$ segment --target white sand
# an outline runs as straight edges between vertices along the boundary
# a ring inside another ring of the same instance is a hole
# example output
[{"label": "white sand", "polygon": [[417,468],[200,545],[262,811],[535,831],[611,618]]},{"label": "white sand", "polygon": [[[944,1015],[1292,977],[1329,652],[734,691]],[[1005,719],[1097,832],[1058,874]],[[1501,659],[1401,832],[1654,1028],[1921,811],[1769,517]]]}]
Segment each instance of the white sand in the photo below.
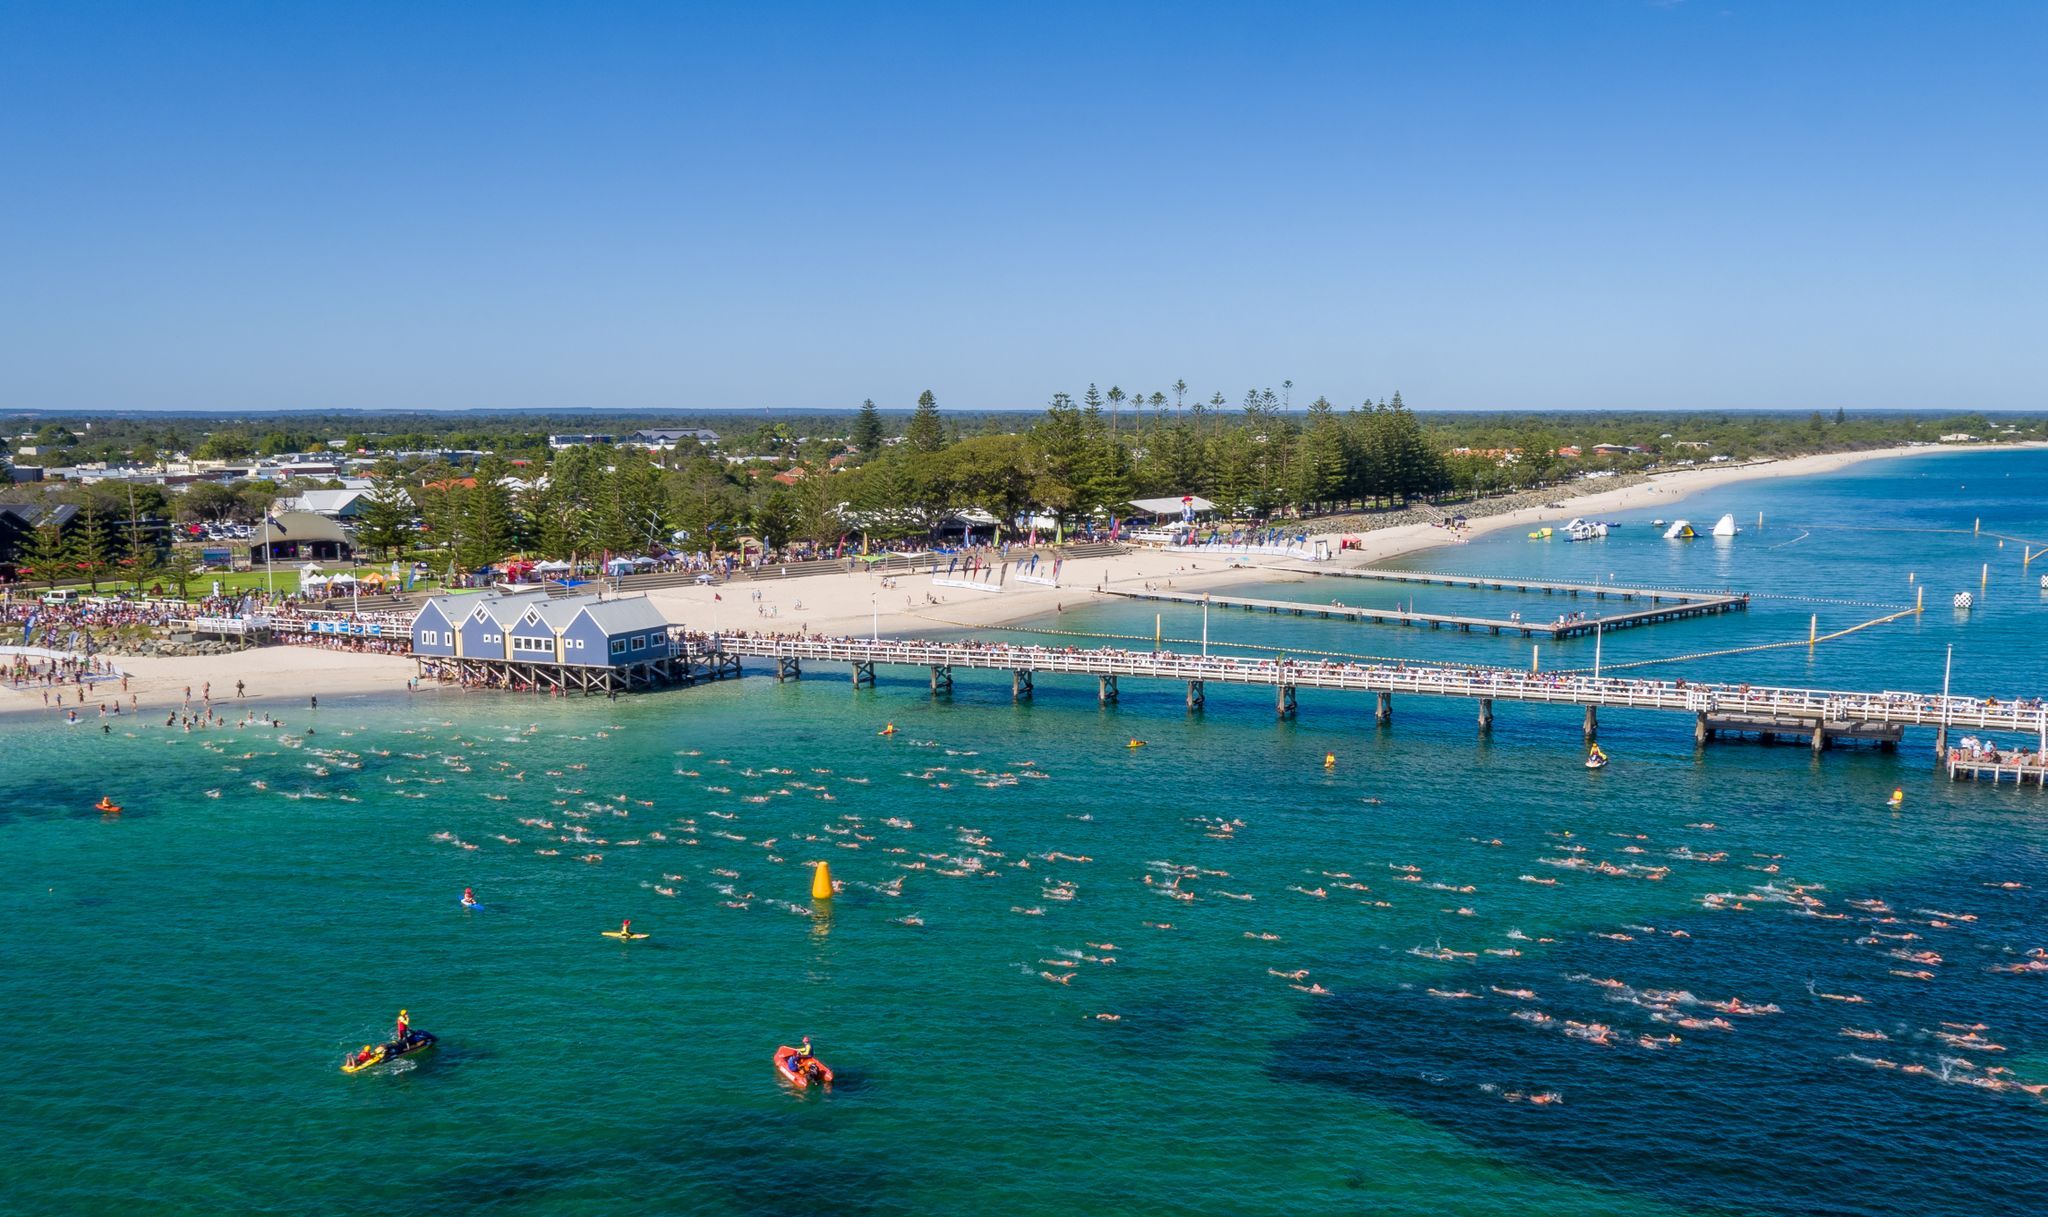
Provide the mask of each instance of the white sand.
[{"label": "white sand", "polygon": [[[1190,553],[1141,549],[1116,557],[1067,562],[1058,590],[1015,581],[997,594],[934,586],[927,575],[897,575],[895,589],[883,589],[881,576],[855,573],[663,590],[649,594],[670,620],[697,629],[864,635],[877,628],[883,635],[1009,623],[1091,601],[1096,585],[1132,588],[1152,583],[1180,590],[1218,590],[1236,583],[1279,580],[1303,565],[1296,558],[1268,557],[1235,560]],[[406,658],[281,645],[214,657],[118,659],[144,712],[178,706],[189,684],[196,700],[203,682],[212,681],[216,704],[232,707],[234,681],[247,681],[249,698],[266,707],[305,706],[305,698],[401,692],[416,666]],[[1683,497],[1739,481],[1816,474],[1883,457],[1983,449],[1910,447],[1812,456],[1733,467],[1707,466],[1659,474],[1640,484],[1564,499],[1564,509],[1529,509],[1476,520],[1468,536],[1582,516],[1673,504]],[[1371,566],[1399,555],[1456,543],[1454,535],[1433,525],[1407,525],[1356,534],[1363,548],[1345,551],[1336,566]],[[0,712],[44,712],[41,688],[13,691],[0,684]],[[112,697],[115,681],[87,694],[87,710]],[[934,606],[924,603],[927,592],[940,599]]]}]

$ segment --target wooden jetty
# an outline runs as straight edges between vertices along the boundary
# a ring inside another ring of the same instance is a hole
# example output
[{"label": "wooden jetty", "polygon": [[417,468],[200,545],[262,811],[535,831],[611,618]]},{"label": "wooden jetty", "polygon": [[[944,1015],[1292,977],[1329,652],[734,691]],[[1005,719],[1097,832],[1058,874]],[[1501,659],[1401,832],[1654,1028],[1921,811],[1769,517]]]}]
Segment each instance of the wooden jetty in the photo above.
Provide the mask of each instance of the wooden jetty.
[{"label": "wooden jetty", "polygon": [[1909,725],[1937,729],[1936,756],[1946,756],[1949,728],[2026,732],[2048,739],[2048,707],[2039,700],[2000,700],[1899,692],[1863,692],[1536,673],[1480,667],[1392,665],[1222,657],[1172,651],[1134,651],[932,641],[716,636],[706,646],[721,655],[771,660],[778,680],[801,677],[804,663],[847,664],[855,687],[874,683],[877,664],[928,668],[933,695],[950,691],[955,668],[1008,671],[1014,700],[1031,697],[1041,675],[1066,674],[1094,678],[1100,703],[1114,703],[1123,679],[1149,679],[1184,683],[1190,711],[1202,708],[1208,683],[1271,687],[1278,718],[1295,717],[1300,688],[1373,694],[1377,724],[1392,723],[1394,694],[1472,699],[1481,732],[1492,730],[1496,700],[1582,707],[1585,737],[1596,737],[1599,709],[1647,710],[1692,716],[1695,742],[1702,745],[1722,734],[1796,737],[1818,752],[1837,742],[1860,740],[1894,748]]},{"label": "wooden jetty", "polygon": [[2048,788],[2048,751],[2033,753],[1998,753],[1988,756],[1977,756],[1961,748],[1948,749],[1945,764],[1950,780],[1988,780],[1995,784],[2009,776],[2020,786],[2033,779],[2039,787]]},{"label": "wooden jetty", "polygon": [[1647,602],[1655,604],[1665,601],[1684,602],[1718,600],[1733,594],[1562,582],[1505,577],[1489,577],[1369,568],[1297,570],[1288,572],[1317,576],[1485,590],[1522,592]]},{"label": "wooden jetty", "polygon": [[1666,621],[1719,614],[1747,608],[1749,598],[1743,594],[1687,596],[1683,601],[1664,594],[1671,602],[1606,616],[1546,621],[1517,620],[1425,611],[1151,590],[1100,589],[1100,594],[1130,599],[1241,609],[1245,611],[1344,619],[1375,624],[1393,624],[1472,632],[1506,633],[1556,640]]}]

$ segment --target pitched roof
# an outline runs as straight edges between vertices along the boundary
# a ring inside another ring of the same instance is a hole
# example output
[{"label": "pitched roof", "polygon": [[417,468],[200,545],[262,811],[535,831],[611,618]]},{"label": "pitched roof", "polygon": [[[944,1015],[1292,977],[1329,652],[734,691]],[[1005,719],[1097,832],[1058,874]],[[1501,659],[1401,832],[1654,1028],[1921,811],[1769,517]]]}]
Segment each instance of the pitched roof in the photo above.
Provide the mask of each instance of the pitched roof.
[{"label": "pitched roof", "polygon": [[665,616],[644,596],[630,598],[591,602],[582,606],[582,612],[587,613],[598,627],[608,634],[652,628],[664,628],[669,624]]},{"label": "pitched roof", "polygon": [[365,497],[365,491],[353,489],[337,490],[311,490],[303,492],[291,501],[295,510],[328,515],[336,515],[346,510],[359,499]]},{"label": "pitched roof", "polygon": [[66,503],[0,503],[0,515],[10,516],[22,527],[40,527],[51,524],[61,527],[70,523],[80,510],[77,505]]},{"label": "pitched roof", "polygon": [[527,608],[543,602],[548,598],[544,590],[487,596],[482,603],[494,623],[502,627],[509,627],[521,617]]},{"label": "pitched roof", "polygon": [[459,622],[467,613],[467,603],[474,598],[451,595],[441,595],[428,598],[414,615],[414,623],[430,607],[436,608],[449,623]]},{"label": "pitched roof", "polygon": [[248,543],[252,546],[262,546],[273,540],[286,541],[333,541],[347,543],[348,537],[340,525],[319,515],[301,511],[285,511],[272,514],[282,528],[273,529],[268,519],[256,528]]}]

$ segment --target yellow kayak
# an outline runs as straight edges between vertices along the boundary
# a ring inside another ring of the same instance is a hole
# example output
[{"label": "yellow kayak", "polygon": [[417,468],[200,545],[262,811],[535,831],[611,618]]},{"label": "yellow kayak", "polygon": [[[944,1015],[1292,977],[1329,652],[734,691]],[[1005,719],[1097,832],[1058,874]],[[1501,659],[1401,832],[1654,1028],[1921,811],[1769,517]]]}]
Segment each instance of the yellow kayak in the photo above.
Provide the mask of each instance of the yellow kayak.
[{"label": "yellow kayak", "polygon": [[647,933],[636,932],[630,933],[614,930],[600,931],[604,936],[625,941],[646,939],[651,935]]}]

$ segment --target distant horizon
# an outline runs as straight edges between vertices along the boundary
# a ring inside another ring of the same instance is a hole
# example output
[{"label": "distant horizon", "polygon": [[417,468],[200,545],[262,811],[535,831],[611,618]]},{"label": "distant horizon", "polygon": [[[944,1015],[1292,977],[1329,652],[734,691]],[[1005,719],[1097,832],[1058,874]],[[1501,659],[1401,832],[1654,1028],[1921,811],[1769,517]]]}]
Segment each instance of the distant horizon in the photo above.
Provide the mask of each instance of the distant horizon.
[{"label": "distant horizon", "polygon": [[20,119],[0,134],[11,186],[1,197],[0,410],[179,412],[534,410],[707,411],[675,399],[908,405],[929,384],[949,411],[1041,409],[1049,385],[1169,392],[1174,375],[1234,399],[1279,368],[1343,408],[1400,389],[1419,412],[1763,408],[2021,411],[2048,406],[2048,309],[2035,269],[2048,260],[2048,161],[2014,153],[2040,143],[2048,6],[2004,0],[1949,6],[1855,0],[1731,7],[1699,0],[1451,0],[1430,4],[944,6],[917,2],[656,7],[177,4],[106,2],[0,8],[0,105]]},{"label": "distant horizon", "polygon": [[[0,408],[0,419],[109,417],[131,418],[139,414],[165,418],[267,418],[297,416],[504,416],[620,418],[682,418],[801,415],[822,416],[858,413],[860,405],[843,407],[619,408],[589,407],[462,407],[390,409],[374,407],[215,409],[197,408],[138,411],[104,407],[70,409]],[[1562,407],[1539,409],[1500,407],[1410,407],[1414,414],[1497,415],[1540,417],[1574,415],[1670,415],[1675,417],[1708,414],[1775,415],[1834,414],[1838,407]],[[1976,414],[1988,417],[2042,417],[2048,408],[1993,408],[1966,406],[1841,408],[1848,416],[1889,415],[1937,417]],[[1045,405],[1030,407],[939,407],[943,415],[1028,415],[1044,413]],[[910,416],[915,408],[876,405],[883,416]],[[1309,405],[1297,405],[1279,412],[1296,417],[1308,413]],[[1241,403],[1230,403],[1217,412],[1228,416],[1242,411]],[[1151,405],[1138,410],[1125,406],[1122,413],[1151,414]],[[1340,412],[1364,403],[1333,404]]]}]

